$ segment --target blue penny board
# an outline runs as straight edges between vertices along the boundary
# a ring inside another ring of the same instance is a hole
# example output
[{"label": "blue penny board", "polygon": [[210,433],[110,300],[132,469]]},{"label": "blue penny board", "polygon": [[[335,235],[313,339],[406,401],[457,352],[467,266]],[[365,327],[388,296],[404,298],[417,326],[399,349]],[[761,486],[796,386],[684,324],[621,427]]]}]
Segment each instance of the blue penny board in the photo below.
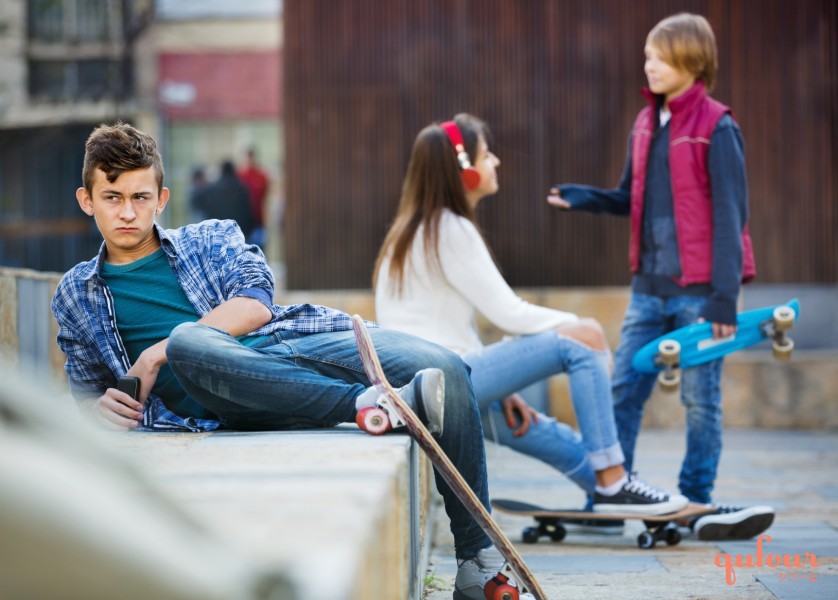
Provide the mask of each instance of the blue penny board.
[{"label": "blue penny board", "polygon": [[740,350],[770,339],[761,324],[772,320],[774,310],[779,306],[787,306],[793,309],[795,314],[795,322],[799,318],[800,310],[798,299],[792,299],[788,303],[746,311],[737,315],[738,330],[734,335],[727,338],[713,339],[712,332],[712,324],[708,322],[694,324],[670,332],[650,342],[637,351],[632,360],[633,369],[643,373],[655,373],[662,370],[664,366],[656,363],[659,345],[664,340],[674,340],[681,344],[679,363],[680,368],[687,368],[715,360],[733,352]]}]

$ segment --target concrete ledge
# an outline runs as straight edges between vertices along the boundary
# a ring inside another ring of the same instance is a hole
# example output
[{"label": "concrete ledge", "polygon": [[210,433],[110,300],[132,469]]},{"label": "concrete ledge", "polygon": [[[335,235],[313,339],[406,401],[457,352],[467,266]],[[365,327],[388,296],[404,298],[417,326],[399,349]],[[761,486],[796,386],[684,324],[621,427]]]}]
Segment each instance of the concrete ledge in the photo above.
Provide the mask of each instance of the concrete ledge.
[{"label": "concrete ledge", "polygon": [[141,459],[179,503],[216,529],[217,533],[285,574],[303,599],[312,600],[408,598],[417,592],[425,566],[421,563],[430,495],[428,468],[417,457],[413,442],[405,435],[368,436],[352,425],[324,431],[190,434],[131,433],[114,436],[115,445]]}]

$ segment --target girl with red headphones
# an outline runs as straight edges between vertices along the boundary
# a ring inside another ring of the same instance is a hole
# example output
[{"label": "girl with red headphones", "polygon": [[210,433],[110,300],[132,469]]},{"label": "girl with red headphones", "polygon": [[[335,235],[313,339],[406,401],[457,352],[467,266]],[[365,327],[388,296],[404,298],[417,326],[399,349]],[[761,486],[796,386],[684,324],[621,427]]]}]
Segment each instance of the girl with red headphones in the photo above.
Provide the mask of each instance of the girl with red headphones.
[{"label": "girl with red headphones", "polygon": [[[375,271],[376,312],[381,325],[419,336],[458,352],[471,368],[472,385],[481,410],[486,437],[544,461],[561,471],[593,496],[593,509],[600,512],[635,512],[645,514],[662,514],[684,508],[688,499],[655,488],[626,473],[613,415],[610,381],[610,352],[602,328],[595,320],[525,302],[504,281],[477,226],[474,213],[480,202],[498,191],[497,169],[501,161],[491,152],[488,126],[472,115],[460,114],[450,121],[425,127],[416,138],[403,186],[398,213],[379,253]],[[567,373],[581,438],[569,427],[531,409],[517,392],[527,386],[559,373]],[[475,324],[478,311],[497,327],[514,336],[484,347]]]}]

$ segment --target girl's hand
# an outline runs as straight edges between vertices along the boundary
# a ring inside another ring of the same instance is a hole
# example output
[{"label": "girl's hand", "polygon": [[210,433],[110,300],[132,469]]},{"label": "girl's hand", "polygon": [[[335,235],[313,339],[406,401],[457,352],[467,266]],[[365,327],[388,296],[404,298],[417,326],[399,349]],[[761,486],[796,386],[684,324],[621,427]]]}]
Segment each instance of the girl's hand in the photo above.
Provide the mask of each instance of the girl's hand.
[{"label": "girl's hand", "polygon": [[[513,434],[514,437],[520,437],[526,434],[532,422],[538,423],[538,414],[536,410],[529,406],[523,398],[519,394],[515,393],[505,398],[501,401],[504,414],[508,425],[510,429],[514,429]],[[521,423],[516,430],[516,414],[520,417]]]}]

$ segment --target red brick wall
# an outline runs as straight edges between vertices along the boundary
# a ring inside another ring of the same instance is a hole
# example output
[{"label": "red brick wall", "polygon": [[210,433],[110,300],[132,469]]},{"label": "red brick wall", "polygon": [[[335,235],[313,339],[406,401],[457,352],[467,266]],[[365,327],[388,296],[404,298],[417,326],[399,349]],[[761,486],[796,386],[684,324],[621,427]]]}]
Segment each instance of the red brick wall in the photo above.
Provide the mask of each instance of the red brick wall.
[{"label": "red brick wall", "polygon": [[[281,71],[281,53],[277,51],[245,51],[233,53],[203,52],[199,53],[162,53],[159,58],[159,82],[158,97],[162,112],[169,120],[185,120],[215,118],[278,118],[282,116]],[[166,94],[160,92],[173,85],[186,94],[180,96],[181,102],[175,103],[165,101]]]}]

